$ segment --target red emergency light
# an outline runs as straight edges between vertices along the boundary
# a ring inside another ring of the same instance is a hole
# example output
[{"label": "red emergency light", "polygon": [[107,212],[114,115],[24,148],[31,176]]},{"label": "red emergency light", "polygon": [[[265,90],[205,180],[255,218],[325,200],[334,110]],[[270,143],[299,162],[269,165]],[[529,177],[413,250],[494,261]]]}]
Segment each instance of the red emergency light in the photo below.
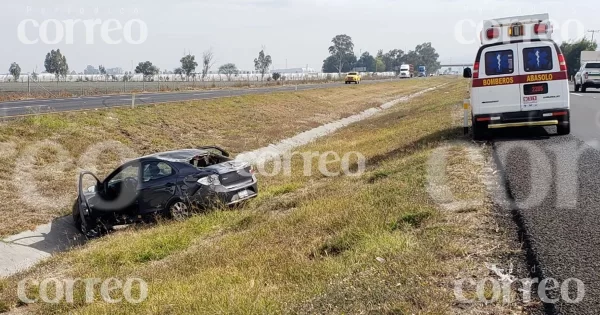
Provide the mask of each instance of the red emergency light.
[{"label": "red emergency light", "polygon": [[539,24],[535,24],[534,27],[534,33],[537,34],[546,34],[549,32],[550,28],[549,24],[541,23]]},{"label": "red emergency light", "polygon": [[486,35],[488,40],[494,39],[499,37],[500,33],[499,29],[497,28],[489,28],[488,30],[487,28]]}]

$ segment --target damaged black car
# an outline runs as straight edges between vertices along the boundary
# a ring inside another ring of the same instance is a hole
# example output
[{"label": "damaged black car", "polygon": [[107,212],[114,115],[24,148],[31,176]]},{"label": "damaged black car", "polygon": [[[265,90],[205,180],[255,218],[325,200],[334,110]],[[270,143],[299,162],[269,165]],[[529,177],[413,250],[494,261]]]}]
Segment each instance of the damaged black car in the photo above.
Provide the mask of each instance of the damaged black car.
[{"label": "damaged black car", "polygon": [[[122,165],[101,181],[92,172],[81,172],[79,180],[79,190],[78,197],[73,209],[73,218],[78,229],[87,237],[95,237],[112,230],[116,226],[137,223],[157,215],[164,215],[177,220],[182,220],[190,216],[194,210],[207,208],[217,204],[231,206],[256,197],[258,193],[257,181],[253,168],[249,163],[230,159],[229,153],[218,147],[213,146],[196,149],[189,149],[159,153],[138,158]],[[84,177],[91,176],[95,184],[85,189],[83,187]]]}]

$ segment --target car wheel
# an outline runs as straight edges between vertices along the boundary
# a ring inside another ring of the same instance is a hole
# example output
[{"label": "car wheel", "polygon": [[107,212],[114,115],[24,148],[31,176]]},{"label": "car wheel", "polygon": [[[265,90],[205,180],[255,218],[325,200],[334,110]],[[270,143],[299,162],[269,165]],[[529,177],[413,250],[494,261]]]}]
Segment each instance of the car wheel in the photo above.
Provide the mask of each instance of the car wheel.
[{"label": "car wheel", "polygon": [[562,123],[558,125],[557,126],[557,134],[560,135],[569,135],[570,133],[570,122],[565,122],[567,123]]},{"label": "car wheel", "polygon": [[581,88],[581,92],[586,93],[587,87],[584,85],[582,85]]},{"label": "car wheel", "polygon": [[576,84],[575,85],[574,90],[576,91],[574,92],[579,92],[581,87],[580,85]]},{"label": "car wheel", "polygon": [[179,200],[175,202],[169,207],[169,214],[172,219],[176,221],[181,221],[185,220],[190,217],[191,213],[188,206],[185,202]]}]

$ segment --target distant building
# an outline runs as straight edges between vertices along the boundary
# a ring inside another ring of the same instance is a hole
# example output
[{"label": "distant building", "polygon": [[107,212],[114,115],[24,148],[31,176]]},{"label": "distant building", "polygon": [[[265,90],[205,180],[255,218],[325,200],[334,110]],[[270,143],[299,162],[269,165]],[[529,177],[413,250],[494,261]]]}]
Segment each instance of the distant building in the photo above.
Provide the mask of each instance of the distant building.
[{"label": "distant building", "polygon": [[107,74],[110,75],[119,75],[124,73],[123,69],[119,67],[114,67],[116,68],[112,68],[106,69]]},{"label": "distant building", "polygon": [[276,69],[271,71],[272,73],[291,74],[297,73],[304,74],[309,74],[316,73],[318,72],[311,68],[289,68],[287,69]]}]

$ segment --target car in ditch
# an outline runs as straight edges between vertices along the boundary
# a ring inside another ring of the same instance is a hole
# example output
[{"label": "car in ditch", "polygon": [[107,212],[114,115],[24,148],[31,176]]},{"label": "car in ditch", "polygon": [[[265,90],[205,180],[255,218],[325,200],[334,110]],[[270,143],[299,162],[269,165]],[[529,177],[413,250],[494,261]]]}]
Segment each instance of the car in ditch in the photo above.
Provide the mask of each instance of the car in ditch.
[{"label": "car in ditch", "polygon": [[[158,153],[138,158],[127,162],[116,169],[102,181],[93,173],[85,171],[80,174],[78,196],[73,209],[73,218],[78,229],[88,237],[95,237],[113,230],[115,226],[137,223],[162,215],[178,220],[183,220],[195,211],[218,205],[231,206],[258,196],[257,180],[252,166],[246,162],[233,160],[225,150],[215,146]],[[83,183],[86,176],[90,176],[95,184],[84,190]]]}]

